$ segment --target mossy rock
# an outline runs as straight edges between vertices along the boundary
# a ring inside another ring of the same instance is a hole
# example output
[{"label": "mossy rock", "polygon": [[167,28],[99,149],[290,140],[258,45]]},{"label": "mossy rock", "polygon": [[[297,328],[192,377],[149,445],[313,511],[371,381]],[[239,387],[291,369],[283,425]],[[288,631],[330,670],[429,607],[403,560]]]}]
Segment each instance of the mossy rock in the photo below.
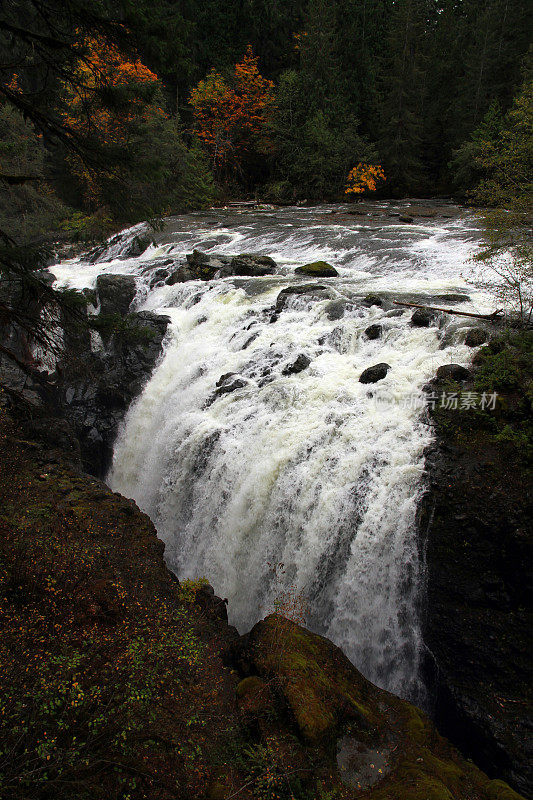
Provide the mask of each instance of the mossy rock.
[{"label": "mossy rock", "polygon": [[307,275],[313,277],[336,277],[339,273],[333,266],[323,261],[317,261],[296,268],[294,273]]},{"label": "mossy rock", "polygon": [[484,788],[487,800],[523,800],[522,796],[517,793],[512,789],[504,781],[498,780],[491,780]]}]

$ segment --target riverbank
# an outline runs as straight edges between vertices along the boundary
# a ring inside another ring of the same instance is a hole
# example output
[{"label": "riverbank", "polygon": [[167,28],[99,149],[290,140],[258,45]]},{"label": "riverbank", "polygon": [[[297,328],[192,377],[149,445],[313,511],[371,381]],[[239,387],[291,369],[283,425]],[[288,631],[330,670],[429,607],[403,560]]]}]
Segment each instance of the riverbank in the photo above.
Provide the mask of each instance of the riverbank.
[{"label": "riverbank", "polygon": [[2,716],[0,725],[3,761],[0,787],[4,796],[44,798],[67,792],[70,798],[209,798],[350,798],[371,796],[380,800],[450,800],[519,800],[501,781],[490,780],[441,738],[421,711],[368,683],[333,644],[275,616],[255,627],[250,636],[240,637],[226,622],[225,606],[202,581],[179,583],[166,568],[153,525],[136,506],[65,462],[61,451],[39,441],[2,409],[0,420],[2,564]]}]

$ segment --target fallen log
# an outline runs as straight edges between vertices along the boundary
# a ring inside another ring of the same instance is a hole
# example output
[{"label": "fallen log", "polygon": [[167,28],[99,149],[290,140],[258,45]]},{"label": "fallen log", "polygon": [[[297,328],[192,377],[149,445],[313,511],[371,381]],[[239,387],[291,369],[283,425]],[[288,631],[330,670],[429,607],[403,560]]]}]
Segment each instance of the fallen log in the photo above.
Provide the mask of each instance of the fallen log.
[{"label": "fallen log", "polygon": [[499,309],[490,314],[481,314],[477,313],[460,311],[451,309],[447,309],[418,304],[399,301],[394,300],[393,303],[396,305],[409,307],[448,314],[452,315],[456,315],[481,319],[488,321],[496,321],[503,312],[503,310]]}]

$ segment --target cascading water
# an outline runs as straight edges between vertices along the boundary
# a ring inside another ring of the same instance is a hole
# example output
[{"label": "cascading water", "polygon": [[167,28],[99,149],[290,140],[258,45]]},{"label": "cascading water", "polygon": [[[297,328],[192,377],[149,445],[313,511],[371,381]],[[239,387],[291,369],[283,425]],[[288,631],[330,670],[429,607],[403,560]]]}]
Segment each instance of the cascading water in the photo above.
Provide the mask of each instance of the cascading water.
[{"label": "cascading water", "polygon": [[[467,363],[470,354],[453,323],[445,330],[411,327],[410,312],[365,305],[363,299],[369,291],[423,303],[440,296],[439,304],[472,307],[456,293],[473,292],[461,276],[476,234],[468,218],[416,226],[339,221],[330,216],[331,208],[274,212],[215,212],[172,219],[161,243],[136,259],[84,266],[78,260],[53,268],[61,283],[86,286],[102,271],[138,274],[137,308],[164,311],[172,320],[164,355],[140,398],[131,407],[117,442],[109,481],[113,489],[134,498],[154,521],[165,544],[168,564],[181,578],[206,576],[220,595],[229,599],[230,621],[243,631],[274,608],[276,598],[288,591],[305,597],[309,627],[335,641],[370,680],[403,696],[421,700],[418,667],[422,642],[416,608],[422,572],[414,525],[417,501],[423,488],[424,450],[432,438],[423,413],[422,388],[442,363]],[[155,271],[169,256],[176,259],[194,248],[220,253],[256,252],[272,256],[279,264],[277,275],[264,278],[235,278],[148,288]],[[276,298],[283,287],[310,281],[294,274],[294,266],[321,258],[335,264],[340,277],[319,281],[327,290],[319,295],[292,295],[275,322],[271,318]],[[362,370],[381,361],[391,366],[386,378],[373,386],[358,382]],[[301,353],[311,361],[298,375],[287,372]],[[372,324],[382,325],[382,337],[372,341],[363,332]],[[221,377],[230,373],[224,385],[238,380],[235,391],[217,392]]]}]

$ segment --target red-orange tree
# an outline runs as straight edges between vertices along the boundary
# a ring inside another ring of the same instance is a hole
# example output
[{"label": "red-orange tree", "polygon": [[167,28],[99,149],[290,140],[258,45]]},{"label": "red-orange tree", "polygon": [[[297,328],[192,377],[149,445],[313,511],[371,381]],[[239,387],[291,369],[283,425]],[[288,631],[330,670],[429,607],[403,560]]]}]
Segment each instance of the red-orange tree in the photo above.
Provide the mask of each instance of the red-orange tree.
[{"label": "red-orange tree", "polygon": [[218,177],[227,178],[236,174],[242,175],[248,160],[269,145],[264,133],[267,113],[273,102],[273,83],[259,74],[258,58],[253,55],[252,49],[249,45],[243,60],[235,65],[234,74],[230,85],[219,72],[213,71],[192,90],[190,100],[193,109],[196,134],[209,154],[213,170]]}]

